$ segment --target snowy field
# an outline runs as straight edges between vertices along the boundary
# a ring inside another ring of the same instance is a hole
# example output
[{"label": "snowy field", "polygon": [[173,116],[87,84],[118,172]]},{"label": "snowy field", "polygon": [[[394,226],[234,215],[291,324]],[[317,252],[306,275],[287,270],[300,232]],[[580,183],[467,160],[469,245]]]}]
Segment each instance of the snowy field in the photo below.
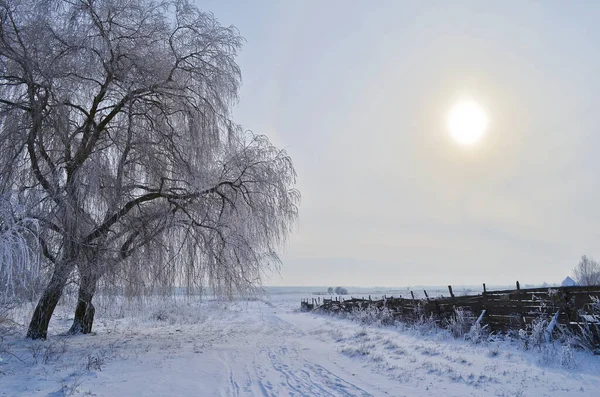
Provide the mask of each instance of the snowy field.
[{"label": "snowy field", "polygon": [[[70,326],[72,311],[70,307],[59,307],[51,325],[51,335],[47,341],[30,341],[23,338],[25,330],[18,327],[4,336],[0,344],[0,396],[350,396],[600,396],[600,357],[555,345],[525,350],[521,341],[498,340],[476,344],[451,338],[447,332],[423,327],[418,330],[395,327],[366,326],[356,321],[298,312],[300,300],[311,295],[273,290],[272,294],[263,299],[233,303],[210,300],[183,299],[149,303],[143,309],[132,303],[98,303],[94,334],[86,336],[60,336]],[[25,324],[31,308],[11,313],[16,323]]]}]

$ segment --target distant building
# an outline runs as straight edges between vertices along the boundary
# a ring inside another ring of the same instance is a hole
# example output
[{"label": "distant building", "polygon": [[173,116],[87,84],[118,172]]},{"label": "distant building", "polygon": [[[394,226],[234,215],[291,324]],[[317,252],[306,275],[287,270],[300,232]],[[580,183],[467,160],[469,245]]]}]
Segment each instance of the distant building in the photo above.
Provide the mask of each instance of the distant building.
[{"label": "distant building", "polygon": [[567,286],[565,287],[572,286],[578,286],[579,284],[574,280],[570,277],[568,276],[562,281],[561,286]]}]

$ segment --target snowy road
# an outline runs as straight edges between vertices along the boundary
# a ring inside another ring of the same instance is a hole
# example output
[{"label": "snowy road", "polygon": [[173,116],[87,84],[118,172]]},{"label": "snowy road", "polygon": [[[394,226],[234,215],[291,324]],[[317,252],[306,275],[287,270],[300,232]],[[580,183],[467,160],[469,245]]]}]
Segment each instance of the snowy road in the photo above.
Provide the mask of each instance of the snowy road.
[{"label": "snowy road", "polygon": [[229,319],[223,322],[223,338],[208,346],[200,347],[205,336],[199,335],[197,341],[191,337],[174,356],[164,361],[157,357],[154,366],[139,368],[131,368],[131,364],[122,363],[126,368],[120,368],[120,363],[115,363],[107,370],[97,373],[94,387],[87,386],[99,395],[121,395],[126,390],[136,395],[159,396],[269,396],[359,396],[363,397],[385,395],[399,387],[387,377],[374,374],[352,359],[342,356],[332,346],[314,337],[322,319],[283,313],[270,305],[255,303],[243,309],[236,321]]},{"label": "snowy road", "polygon": [[278,299],[235,304],[213,301],[200,303],[194,300],[175,303],[160,302],[141,311],[135,308],[124,309],[121,315],[97,318],[96,336],[60,337],[58,333],[70,325],[69,308],[65,308],[65,317],[57,316],[53,335],[47,342],[29,341],[19,336],[4,340],[3,348],[11,352],[0,365],[0,397],[29,396],[51,397],[72,396],[175,396],[179,397],[246,396],[304,396],[308,397],[355,396],[499,396],[555,397],[566,396],[596,397],[600,395],[600,358],[584,352],[575,352],[558,345],[543,351],[524,350],[521,342],[510,340],[473,345],[464,341],[451,339],[445,332],[423,329],[418,332],[396,328],[367,326],[352,321],[295,312],[299,298]]},{"label": "snowy road", "polygon": [[[164,340],[171,341],[174,335],[159,336],[147,354],[140,357],[139,366],[126,362],[114,362],[88,383],[87,387],[98,395],[193,396],[361,396],[564,396],[600,396],[599,360],[591,356],[591,361],[582,363],[575,371],[556,365],[538,365],[534,360],[536,356],[506,346],[499,348],[492,346],[472,346],[464,342],[411,335],[388,329],[366,327],[348,321],[292,312],[288,306],[264,302],[253,302],[226,310],[210,322],[210,327],[191,334],[183,329],[179,344],[165,345]],[[154,330],[147,337],[157,337]]]}]

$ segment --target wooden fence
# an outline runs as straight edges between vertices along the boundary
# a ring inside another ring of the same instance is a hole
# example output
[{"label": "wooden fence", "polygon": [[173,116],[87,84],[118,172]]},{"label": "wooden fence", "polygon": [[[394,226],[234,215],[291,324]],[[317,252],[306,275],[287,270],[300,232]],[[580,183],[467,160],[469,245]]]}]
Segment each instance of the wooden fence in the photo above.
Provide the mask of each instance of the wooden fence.
[{"label": "wooden fence", "polygon": [[487,325],[491,331],[501,332],[513,329],[523,329],[535,319],[541,316],[555,318],[557,323],[576,328],[591,323],[600,324],[600,286],[582,286],[521,289],[518,282],[515,290],[487,291],[484,283],[482,293],[477,295],[456,296],[449,285],[449,297],[430,298],[425,290],[425,298],[415,299],[413,291],[410,298],[398,297],[386,297],[376,300],[361,298],[344,299],[340,298],[324,299],[316,298],[301,300],[301,311],[348,312],[369,308],[388,309],[394,317],[402,321],[410,322],[429,317],[440,323],[456,315],[457,308],[473,320]]}]

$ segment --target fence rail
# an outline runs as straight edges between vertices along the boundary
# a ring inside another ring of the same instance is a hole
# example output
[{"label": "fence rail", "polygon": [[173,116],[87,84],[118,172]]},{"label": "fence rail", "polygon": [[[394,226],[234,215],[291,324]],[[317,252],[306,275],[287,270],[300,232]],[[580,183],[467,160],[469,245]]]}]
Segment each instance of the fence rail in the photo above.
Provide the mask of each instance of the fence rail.
[{"label": "fence rail", "polygon": [[415,298],[411,291],[411,298],[397,297],[385,297],[376,300],[360,298],[303,299],[301,303],[301,311],[317,310],[324,312],[350,312],[367,308],[388,309],[394,317],[407,322],[419,320],[424,317],[432,317],[438,322],[456,315],[457,308],[474,320],[479,318],[482,324],[486,324],[493,331],[506,331],[510,329],[521,329],[541,316],[550,318],[556,317],[558,323],[577,328],[591,322],[600,324],[600,286],[580,286],[521,289],[517,281],[516,289],[508,290],[487,291],[484,283],[484,291],[477,295],[455,296],[450,285],[448,286],[450,297],[429,298],[425,290],[425,298]]}]

